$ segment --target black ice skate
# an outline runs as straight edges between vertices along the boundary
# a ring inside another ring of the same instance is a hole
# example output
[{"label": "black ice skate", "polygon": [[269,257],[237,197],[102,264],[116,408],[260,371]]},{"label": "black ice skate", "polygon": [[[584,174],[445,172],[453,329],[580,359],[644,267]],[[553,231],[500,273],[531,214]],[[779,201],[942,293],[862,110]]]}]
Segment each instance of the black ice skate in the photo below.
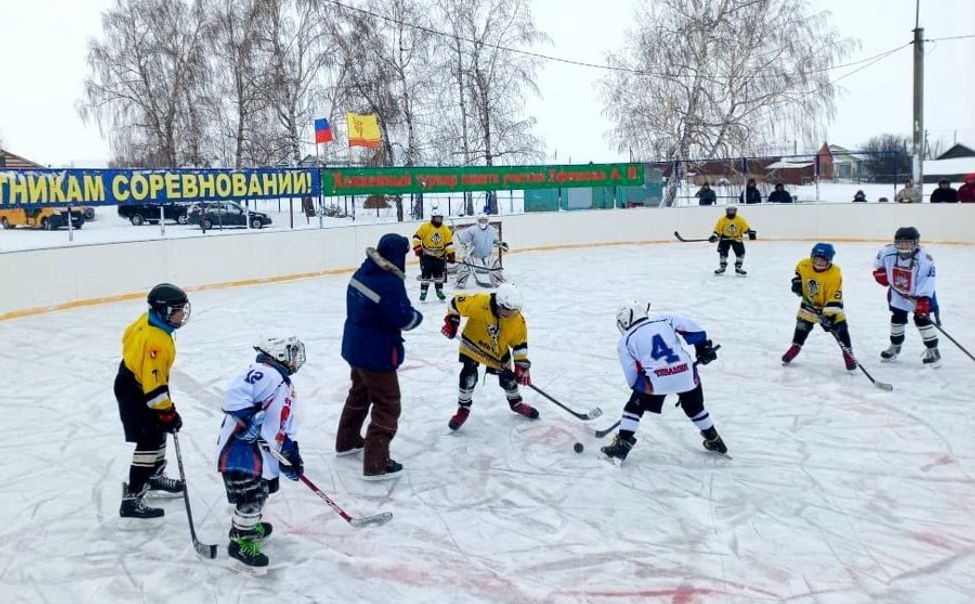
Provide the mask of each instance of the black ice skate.
[{"label": "black ice skate", "polygon": [[258,522],[255,526],[250,529],[240,529],[236,527],[232,527],[229,532],[229,537],[232,542],[235,539],[247,539],[257,541],[262,541],[268,538],[273,533],[273,525],[266,522]]},{"label": "black ice skate", "polygon": [[736,274],[743,276],[747,275],[747,271],[746,271],[740,267],[736,267],[735,270]]},{"label": "black ice skate", "polygon": [[176,497],[181,495],[184,489],[184,486],[182,481],[165,476],[164,471],[166,466],[165,462],[159,466],[154,474],[148,479],[149,491],[149,495],[160,497]]},{"label": "black ice skate", "polygon": [[710,451],[722,454],[727,454],[728,449],[714,427],[701,431],[701,436],[705,439],[702,444],[703,444],[704,448]]},{"label": "black ice skate", "polygon": [[901,345],[892,344],[889,348],[881,352],[880,354],[882,362],[892,362],[896,360],[898,356],[901,351]]},{"label": "black ice skate", "polygon": [[939,350],[936,348],[927,348],[921,358],[923,365],[929,367],[936,368],[941,365],[941,356]]},{"label": "black ice skate", "polygon": [[120,508],[120,517],[124,518],[143,519],[149,519],[160,518],[164,516],[164,510],[159,508],[154,508],[146,506],[144,502],[145,495],[147,491],[147,487],[145,487],[138,493],[131,491],[128,485],[123,482],[123,496]]},{"label": "black ice skate", "polygon": [[449,429],[454,430],[458,430],[466,421],[470,413],[470,407],[459,406],[457,411],[453,417],[449,420],[448,425]]},{"label": "black ice skate", "polygon": [[785,365],[789,364],[801,351],[801,346],[797,344],[793,343],[787,351],[783,355],[781,358],[782,363]]},{"label": "black ice skate", "polygon": [[438,299],[442,301],[446,299],[446,296],[442,290],[443,289],[436,289],[435,292]]},{"label": "black ice skate", "polygon": [[421,301],[425,301],[427,296],[427,290],[421,290],[421,292],[419,296],[419,300]]},{"label": "black ice skate", "polygon": [[717,269],[714,272],[715,275],[720,275],[726,272],[726,266],[722,266]]},{"label": "black ice skate", "polygon": [[388,460],[383,472],[376,474],[363,474],[363,479],[370,481],[379,481],[398,477],[402,475],[403,465],[393,460]]},{"label": "black ice skate", "polygon": [[261,576],[266,574],[269,561],[268,557],[262,552],[258,541],[241,537],[232,538],[228,547],[228,553],[230,560],[230,564],[232,568],[246,572],[253,575]]},{"label": "black ice skate", "polygon": [[529,418],[530,419],[537,419],[539,416],[539,412],[533,407],[523,402],[519,402],[510,406],[511,411],[515,413]]},{"label": "black ice skate", "polygon": [[623,437],[616,435],[613,441],[609,446],[601,447],[600,451],[606,455],[609,459],[620,463],[625,460],[628,454],[637,440],[632,437]]}]

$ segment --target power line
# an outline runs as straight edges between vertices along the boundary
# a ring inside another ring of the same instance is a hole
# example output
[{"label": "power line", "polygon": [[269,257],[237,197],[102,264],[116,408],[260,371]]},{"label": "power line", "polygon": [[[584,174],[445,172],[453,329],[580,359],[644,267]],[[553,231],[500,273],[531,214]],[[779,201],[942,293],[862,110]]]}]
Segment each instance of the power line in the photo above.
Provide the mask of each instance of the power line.
[{"label": "power line", "polygon": [[[344,9],[373,17],[391,23],[411,28],[437,36],[452,39],[460,40],[468,43],[515,54],[519,54],[547,61],[606,71],[629,73],[634,75],[673,78],[675,75],[630,68],[599,64],[549,55],[541,53],[494,44],[446,32],[374,12],[367,9],[351,6],[337,0],[326,0],[327,2]],[[869,62],[905,47],[899,46],[856,61],[815,70],[761,77],[765,78],[801,75],[828,72]],[[704,74],[711,79],[733,79],[739,76]],[[937,40],[954,38],[938,38]]]}]

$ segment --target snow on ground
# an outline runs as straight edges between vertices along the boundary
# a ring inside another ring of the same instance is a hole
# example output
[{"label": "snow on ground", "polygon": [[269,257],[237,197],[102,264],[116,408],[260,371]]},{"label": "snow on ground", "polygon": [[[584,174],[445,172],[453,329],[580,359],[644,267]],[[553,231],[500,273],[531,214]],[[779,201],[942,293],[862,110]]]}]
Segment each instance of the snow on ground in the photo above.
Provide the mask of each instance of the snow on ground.
[{"label": "snow on ground", "polygon": [[[874,388],[862,374],[847,375],[834,340],[816,329],[793,367],[780,367],[779,358],[790,342],[797,300],[788,289],[794,263],[808,252],[810,244],[753,242],[748,244],[747,278],[712,275],[717,258],[711,245],[669,244],[513,254],[506,258],[509,278],[524,289],[535,383],[576,410],[602,407],[605,416],[584,424],[530,391],[525,396],[542,414],[533,422],[509,412],[494,378],[477,387],[472,417],[457,434],[446,428],[456,402],[457,344],[439,335],[444,303],[424,302],[425,323],[407,335],[407,358],[400,375],[404,411],[392,454],[407,467],[404,478],[380,484],[361,481],[361,459],[332,456],[335,429],[348,384],[348,368],[339,356],[347,275],[192,294],[193,320],[178,333],[178,356],[171,384],[185,423],[180,436],[198,533],[203,541],[221,545],[217,561],[199,560],[190,544],[182,500],[164,500],[164,528],[126,533],[117,529],[120,484],[126,475],[132,447],[124,443],[112,390],[123,328],[144,309],[138,302],[119,303],[0,322],[4,464],[0,468],[0,591],[3,602],[191,602],[602,603],[631,602],[968,603],[975,583],[975,443],[971,415],[972,361],[943,339],[944,366],[936,370],[921,367],[919,334],[909,325],[905,350],[898,364],[879,364],[878,352],[887,345],[888,319],[883,290],[869,278],[874,245],[842,244],[836,258],[847,276],[846,293],[855,350],[875,378],[895,384],[892,394]],[[253,358],[250,346],[261,333],[296,332],[307,344],[308,362],[297,376],[299,433],[308,475],[354,516],[391,510],[395,518],[383,527],[353,529],[301,484],[285,481],[265,510],[276,531],[265,546],[272,570],[261,580],[225,568],[230,509],[212,463],[224,385]],[[616,421],[628,394],[615,358],[615,306],[631,298],[651,298],[656,308],[682,312],[698,319],[721,346],[719,359],[701,370],[707,403],[734,459],[705,453],[693,425],[672,405],[643,421],[635,449],[621,469],[602,460],[593,431]],[[975,350],[969,247],[935,248],[945,330]],[[419,285],[410,273],[407,284],[414,299]],[[571,449],[577,440],[587,447],[580,456]]]}]

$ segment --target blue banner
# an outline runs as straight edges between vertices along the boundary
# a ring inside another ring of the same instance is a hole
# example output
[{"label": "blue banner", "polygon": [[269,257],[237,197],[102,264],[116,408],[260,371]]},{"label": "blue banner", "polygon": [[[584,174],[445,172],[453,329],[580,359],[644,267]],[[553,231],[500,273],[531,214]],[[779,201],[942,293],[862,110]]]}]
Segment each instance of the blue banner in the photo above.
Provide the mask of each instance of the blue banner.
[{"label": "blue banner", "polygon": [[210,201],[230,200],[235,201],[316,196],[321,193],[321,174],[317,168],[258,168],[254,169],[175,169],[153,170],[109,169],[68,169],[0,170],[0,207],[44,206],[63,207],[71,205],[84,205],[88,206]]}]

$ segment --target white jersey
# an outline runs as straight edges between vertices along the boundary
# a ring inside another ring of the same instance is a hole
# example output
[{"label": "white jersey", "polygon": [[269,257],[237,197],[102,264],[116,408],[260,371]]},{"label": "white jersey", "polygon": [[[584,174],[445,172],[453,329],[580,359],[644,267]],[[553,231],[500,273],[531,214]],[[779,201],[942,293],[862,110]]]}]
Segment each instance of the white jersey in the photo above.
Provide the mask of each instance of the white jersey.
[{"label": "white jersey", "polygon": [[698,380],[693,358],[683,347],[680,338],[692,344],[705,341],[707,337],[702,327],[691,319],[672,313],[651,313],[646,320],[638,322],[623,334],[619,341],[618,350],[621,365],[628,385],[633,389],[641,392],[655,394],[670,394],[687,392],[697,387]]},{"label": "white jersey", "polygon": [[[232,381],[226,392],[222,409],[225,414],[217,442],[217,471],[223,471],[221,455],[227,450],[228,441],[237,438],[233,435],[247,429],[231,414],[252,411],[258,414],[263,413],[259,438],[280,450],[286,436],[295,441],[295,418],[293,412],[295,391],[290,379],[285,378],[274,366],[255,361],[241,374]],[[279,462],[268,453],[262,450],[262,477],[271,480],[279,475]]]},{"label": "white jersey", "polygon": [[919,246],[911,257],[904,259],[900,257],[894,244],[888,244],[877,253],[874,264],[875,269],[885,268],[889,285],[889,305],[894,308],[910,312],[915,308],[915,299],[919,297],[928,297],[933,299],[935,294],[935,265],[932,257]]},{"label": "white jersey", "polygon": [[500,242],[498,232],[493,226],[489,225],[486,229],[482,229],[476,224],[460,232],[455,239],[455,243],[474,246],[470,255],[477,258],[485,258],[491,255],[496,244]]}]

